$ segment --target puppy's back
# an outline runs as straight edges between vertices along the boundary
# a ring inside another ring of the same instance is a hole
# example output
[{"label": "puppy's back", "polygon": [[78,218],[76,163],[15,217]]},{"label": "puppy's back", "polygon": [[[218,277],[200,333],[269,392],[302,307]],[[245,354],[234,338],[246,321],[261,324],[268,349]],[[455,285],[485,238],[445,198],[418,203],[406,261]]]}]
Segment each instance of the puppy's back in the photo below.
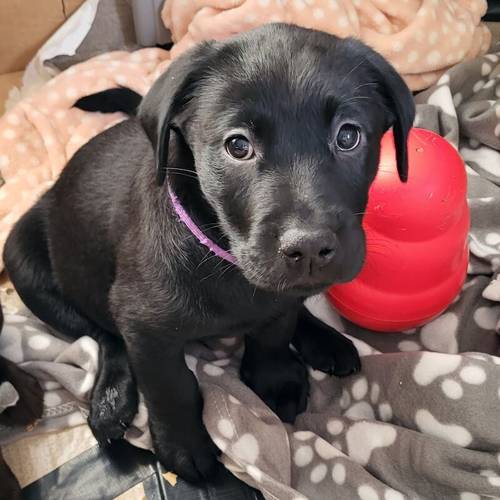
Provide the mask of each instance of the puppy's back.
[{"label": "puppy's back", "polygon": [[135,118],[120,123],[95,137],[76,152],[53,187],[41,202],[46,204],[47,224],[47,237],[49,244],[52,268],[59,286],[65,295],[84,311],[91,312],[96,316],[92,319],[108,329],[113,327],[107,304],[107,294],[114,280],[116,253],[118,245],[126,230],[129,216],[134,207],[131,201],[131,192],[139,184],[136,179],[150,174],[154,180],[154,157],[152,147],[139,122]]}]

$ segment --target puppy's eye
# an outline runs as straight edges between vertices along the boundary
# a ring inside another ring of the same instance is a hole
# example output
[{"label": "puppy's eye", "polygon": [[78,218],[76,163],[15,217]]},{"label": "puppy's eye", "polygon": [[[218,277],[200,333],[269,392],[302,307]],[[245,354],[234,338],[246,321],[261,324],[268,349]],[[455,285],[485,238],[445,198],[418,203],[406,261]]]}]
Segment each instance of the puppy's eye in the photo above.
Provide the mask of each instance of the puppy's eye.
[{"label": "puppy's eye", "polygon": [[249,140],[245,137],[241,135],[236,135],[227,139],[225,145],[226,150],[229,155],[235,159],[240,160],[247,160],[253,158],[254,154],[254,150]]},{"label": "puppy's eye", "polygon": [[360,129],[356,125],[350,124],[343,124],[340,128],[337,134],[336,141],[336,146],[342,151],[350,151],[354,149],[359,145],[361,136]]}]

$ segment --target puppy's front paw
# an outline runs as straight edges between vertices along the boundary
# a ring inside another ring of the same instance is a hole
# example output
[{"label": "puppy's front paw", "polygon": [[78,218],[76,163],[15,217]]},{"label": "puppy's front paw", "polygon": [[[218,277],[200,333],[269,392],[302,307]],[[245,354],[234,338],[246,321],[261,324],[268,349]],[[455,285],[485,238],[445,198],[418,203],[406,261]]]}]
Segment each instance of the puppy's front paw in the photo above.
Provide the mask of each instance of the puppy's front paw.
[{"label": "puppy's front paw", "polygon": [[323,328],[312,325],[307,331],[301,332],[300,337],[300,341],[296,345],[297,349],[307,364],[313,368],[335,376],[342,377],[357,373],[361,368],[361,363],[358,352],[351,340],[327,326]]},{"label": "puppy's front paw", "polygon": [[185,428],[176,433],[171,428],[172,438],[153,437],[155,453],[165,470],[173,472],[186,481],[192,483],[198,483],[211,480],[215,475],[218,464],[217,456],[220,452],[210,438],[204,428],[200,431],[194,432]]},{"label": "puppy's front paw", "polygon": [[138,407],[137,391],[135,385],[132,380],[123,379],[111,385],[97,384],[94,389],[92,395],[88,419],[88,423],[97,441],[102,445],[107,444],[112,440],[121,439],[134,418]]},{"label": "puppy's front paw", "polygon": [[242,381],[251,388],[282,421],[288,423],[293,423],[297,415],[306,410],[309,386],[306,368],[302,362],[291,350],[284,357],[269,359],[262,359],[257,363],[244,357],[241,365],[240,374]]}]

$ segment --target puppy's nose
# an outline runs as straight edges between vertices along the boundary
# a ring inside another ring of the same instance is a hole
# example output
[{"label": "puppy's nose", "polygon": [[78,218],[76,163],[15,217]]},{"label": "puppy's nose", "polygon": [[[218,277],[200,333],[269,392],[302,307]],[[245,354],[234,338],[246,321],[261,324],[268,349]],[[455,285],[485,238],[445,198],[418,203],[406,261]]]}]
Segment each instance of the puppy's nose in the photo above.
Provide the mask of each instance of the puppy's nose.
[{"label": "puppy's nose", "polygon": [[281,244],[280,251],[287,261],[289,265],[296,267],[301,266],[314,266],[320,268],[325,266],[331,262],[335,255],[337,246],[337,237],[333,232],[329,231],[321,232],[323,231],[311,232],[303,231],[296,229],[292,229],[285,232],[281,239]]}]

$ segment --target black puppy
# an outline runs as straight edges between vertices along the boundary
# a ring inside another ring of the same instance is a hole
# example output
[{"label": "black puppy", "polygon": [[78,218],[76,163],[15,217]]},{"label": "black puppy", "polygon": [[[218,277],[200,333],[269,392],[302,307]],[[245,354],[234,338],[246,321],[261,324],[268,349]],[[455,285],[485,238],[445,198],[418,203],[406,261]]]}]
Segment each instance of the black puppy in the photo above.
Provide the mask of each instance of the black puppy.
[{"label": "black puppy", "polygon": [[[6,244],[4,258],[10,277],[27,306],[44,321],[68,335],[93,335],[101,346],[100,372],[92,399],[90,424],[101,439],[119,437],[136,412],[137,397],[132,372],[146,400],[155,451],[165,467],[192,481],[211,476],[216,450],[201,422],[202,400],[195,377],[183,362],[186,341],[214,336],[245,335],[245,349],[240,376],[283,420],[290,422],[306,407],[308,383],[304,362],[340,377],[358,370],[361,364],[351,341],[314,319],[303,306],[303,300],[333,283],[351,280],[361,269],[366,249],[361,223],[371,182],[376,174],[381,136],[391,125],[394,129],[400,179],[407,177],[406,140],[415,113],[411,93],[393,68],[381,57],[360,42],[275,23],[223,42],[203,43],[175,61],[141,102],[136,116],[95,137],[76,153],[52,189],[18,222]],[[205,234],[201,242],[178,216],[182,208]],[[207,250],[205,238],[232,254],[225,260]],[[289,349],[292,341],[300,355]]]}]

